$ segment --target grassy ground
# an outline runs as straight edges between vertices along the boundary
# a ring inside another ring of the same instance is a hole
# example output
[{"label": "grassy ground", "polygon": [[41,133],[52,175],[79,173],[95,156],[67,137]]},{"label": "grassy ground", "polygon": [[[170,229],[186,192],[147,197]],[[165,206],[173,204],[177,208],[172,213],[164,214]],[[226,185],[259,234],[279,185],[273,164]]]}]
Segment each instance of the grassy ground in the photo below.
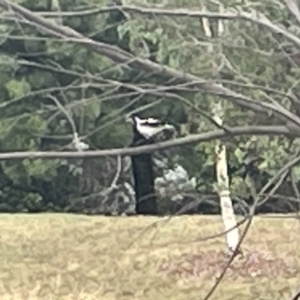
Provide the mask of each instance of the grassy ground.
[{"label": "grassy ground", "polygon": [[[0,299],[105,299],[132,300],[136,299],[177,300],[202,299],[212,286],[228,260],[224,237],[203,241],[205,237],[222,232],[220,217],[198,216],[175,217],[168,222],[162,219],[139,217],[92,217],[65,215],[44,214],[42,215],[0,215]],[[299,284],[300,272],[300,223],[294,219],[256,217],[244,245],[245,257],[235,261],[217,290],[211,299],[222,300],[236,299],[240,300],[253,299],[288,300]],[[154,223],[158,223],[155,228],[145,229]]]}]

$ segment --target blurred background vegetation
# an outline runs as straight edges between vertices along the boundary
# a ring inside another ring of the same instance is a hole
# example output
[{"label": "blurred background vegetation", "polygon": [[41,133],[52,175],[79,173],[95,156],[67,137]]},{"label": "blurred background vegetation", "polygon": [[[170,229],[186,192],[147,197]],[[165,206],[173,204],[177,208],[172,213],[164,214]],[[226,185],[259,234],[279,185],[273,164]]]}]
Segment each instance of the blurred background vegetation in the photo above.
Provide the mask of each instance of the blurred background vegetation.
[{"label": "blurred background vegetation", "polygon": [[[130,143],[131,131],[123,117],[134,110],[142,117],[154,116],[172,123],[176,126],[179,136],[208,131],[216,128],[201,112],[205,112],[210,116],[213,103],[220,100],[216,97],[187,89],[178,94],[177,98],[166,93],[161,96],[150,95],[128,88],[127,83],[141,87],[172,86],[172,82],[141,70],[132,70],[86,49],[77,43],[60,40],[52,37],[31,25],[3,15],[0,20],[0,152],[62,150],[67,149],[72,141],[72,126],[58,105],[62,105],[74,121],[78,133],[92,149],[104,149],[126,147]],[[103,12],[62,17],[50,17],[44,12],[83,11],[112,5],[112,1],[100,0],[18,0],[17,3],[58,23],[71,28],[94,40],[114,45],[133,54],[209,80],[218,82],[235,91],[262,101],[271,98],[293,111],[293,106],[285,95],[290,91],[297,97],[300,91],[299,82],[300,53],[298,49],[279,34],[273,33],[252,23],[240,20],[226,21],[224,35],[209,39],[205,36],[200,18],[155,16],[117,11]],[[103,196],[102,192],[110,186],[117,169],[117,160],[113,158],[75,159],[2,161],[0,165],[0,212],[75,211],[85,213],[96,213]],[[251,203],[249,179],[257,192],[299,150],[299,141],[281,137],[231,137],[223,141],[227,147],[229,170],[233,200]],[[196,182],[196,187],[175,205],[170,196],[160,198],[160,210],[165,213],[178,210],[185,202],[203,200],[202,205],[197,205],[188,212],[219,213],[218,198],[215,192],[215,141],[178,147],[158,154],[166,159],[171,169],[175,163],[183,167]],[[259,208],[260,212],[270,211],[285,212],[299,207],[297,193],[300,177],[300,168],[296,167],[285,179],[275,196]],[[253,6],[278,24],[282,24],[295,33],[300,32],[296,20],[283,5],[274,1],[264,1],[260,3],[253,1],[222,0],[224,7],[248,9]],[[224,124],[228,126],[242,126],[260,124],[275,124],[279,121],[272,115],[267,116],[247,111],[224,101]],[[220,8],[210,1],[181,0],[164,1],[164,8],[201,8],[201,4],[213,12]],[[149,0],[136,2],[124,1],[123,5],[157,5],[159,1]],[[119,183],[130,181],[130,167],[120,175]],[[220,51],[207,52],[207,44],[212,44]]]}]

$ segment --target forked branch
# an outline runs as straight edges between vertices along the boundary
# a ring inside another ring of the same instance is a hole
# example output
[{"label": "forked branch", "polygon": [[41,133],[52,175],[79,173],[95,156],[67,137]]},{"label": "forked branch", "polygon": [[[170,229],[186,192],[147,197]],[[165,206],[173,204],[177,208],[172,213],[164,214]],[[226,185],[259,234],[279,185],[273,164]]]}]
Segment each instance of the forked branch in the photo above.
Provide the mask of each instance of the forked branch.
[{"label": "forked branch", "polygon": [[[194,75],[182,72],[169,67],[165,65],[160,65],[149,60],[136,57],[129,53],[120,49],[120,48],[103,43],[97,42],[89,38],[85,37],[69,27],[58,25],[19,5],[7,0],[0,0],[0,7],[1,7],[32,23],[39,29],[52,35],[60,38],[69,42],[76,42],[81,44],[85,47],[109,58],[115,62],[124,64],[134,69],[143,70],[150,73],[159,75],[174,82],[181,83],[188,83],[190,88],[195,87],[200,88],[203,92],[220,96],[225,98],[240,106],[253,111],[267,114],[272,112],[282,121],[290,123],[291,119],[293,123],[300,124],[300,118],[299,120],[294,116],[287,115],[286,112],[271,104],[261,103],[241,94],[235,92],[227,88]],[[226,16],[227,19],[245,19],[256,23],[268,28],[269,30],[282,33],[288,39],[300,47],[300,39],[288,32],[284,29],[275,25],[263,15],[255,12],[250,13],[238,12]],[[215,17],[221,17],[220,14],[215,14]],[[118,9],[124,9],[123,7]]]}]

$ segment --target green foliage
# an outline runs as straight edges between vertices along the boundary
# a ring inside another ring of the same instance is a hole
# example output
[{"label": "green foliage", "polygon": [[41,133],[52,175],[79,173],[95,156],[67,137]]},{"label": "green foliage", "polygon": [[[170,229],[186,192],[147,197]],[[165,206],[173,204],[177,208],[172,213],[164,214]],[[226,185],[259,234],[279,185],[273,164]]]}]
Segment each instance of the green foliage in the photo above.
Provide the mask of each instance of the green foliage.
[{"label": "green foliage", "polygon": [[20,97],[30,92],[31,88],[30,84],[23,78],[21,80],[17,80],[13,79],[9,81],[6,85],[9,95],[11,98],[15,98]]},{"label": "green foliage", "polygon": [[29,73],[27,79],[28,81],[32,87],[32,89],[37,90],[43,89],[52,85],[52,86],[55,85],[55,80],[54,75],[47,71],[36,70]]},{"label": "green foliage", "polygon": [[[107,58],[89,50],[74,41],[64,41],[47,35],[34,27],[2,20],[0,26],[1,37],[0,54],[0,152],[62,149],[72,142],[70,138],[62,138],[73,134],[71,125],[65,114],[59,110],[54,98],[64,107],[73,120],[80,136],[86,136],[92,148],[103,149],[127,146],[130,140],[130,128],[124,125],[123,117],[131,111],[153,103],[160,97],[156,94],[140,93],[125,84],[137,85],[142,88],[154,88],[173,84],[157,75],[139,70],[130,70],[124,65],[119,65]],[[183,72],[221,83],[226,87],[258,101],[276,101],[287,108],[292,108],[289,100],[282,95],[292,91],[299,96],[299,59],[298,50],[281,36],[243,20],[226,20],[224,33],[211,39],[205,35],[201,18],[151,16],[119,12],[114,12],[50,19],[54,22],[60,22],[97,41],[117,46],[137,56],[144,57]],[[0,180],[0,211],[60,210],[68,206],[72,198],[77,198],[102,189],[110,180],[101,162],[94,163],[92,171],[83,160],[28,160],[1,163]],[[272,176],[289,161],[299,148],[299,142],[280,137],[241,137],[223,141],[227,148],[233,194],[239,196],[248,194],[248,186],[241,176],[246,159],[259,159],[257,170],[264,180]],[[216,128],[202,112],[210,117],[213,104],[220,100],[217,96],[189,90],[190,86],[170,99],[171,90],[164,94],[160,103],[140,112],[143,116],[154,115],[168,120],[175,124],[185,125],[192,134],[205,132]],[[215,141],[179,147],[171,158],[185,167],[190,175],[197,178],[199,192],[205,194],[214,192],[215,178]],[[253,6],[281,25],[288,26],[291,31],[295,31],[298,25],[292,15],[278,3],[273,1],[231,1],[222,1],[224,6],[247,10]],[[226,126],[242,126],[260,124],[278,124],[276,117],[255,114],[241,109],[227,101],[223,101],[223,121]],[[46,1],[20,0],[15,2],[33,11],[61,11],[80,10],[84,7],[104,7],[108,1],[84,0]],[[199,7],[199,1],[175,0],[168,3],[165,7],[194,9]],[[203,0],[200,4],[215,12],[219,5]],[[298,166],[293,169],[293,178],[297,183],[300,178]],[[138,2],[146,5],[161,4],[160,0]],[[136,1],[127,0],[125,5],[136,5]],[[213,51],[208,51],[208,44],[213,44]],[[210,27],[215,28],[216,22],[212,21]]]},{"label": "green foliage", "polygon": [[24,167],[27,172],[27,176],[32,177],[43,177],[45,181],[46,180],[52,180],[50,179],[57,175],[57,169],[60,164],[60,160],[48,161],[47,161],[39,159],[32,160],[26,159],[22,162]]},{"label": "green foliage", "polygon": [[92,100],[88,106],[86,107],[85,112],[88,118],[89,117],[94,119],[97,118],[101,113],[101,103],[96,97],[95,95],[94,97],[93,95]]}]

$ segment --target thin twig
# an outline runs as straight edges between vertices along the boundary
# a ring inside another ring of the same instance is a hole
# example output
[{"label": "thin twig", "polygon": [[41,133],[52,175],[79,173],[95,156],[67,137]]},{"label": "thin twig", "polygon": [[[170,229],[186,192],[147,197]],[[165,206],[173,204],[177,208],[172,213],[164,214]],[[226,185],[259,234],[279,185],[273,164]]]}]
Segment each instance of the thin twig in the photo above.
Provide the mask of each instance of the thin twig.
[{"label": "thin twig", "polygon": [[119,179],[122,168],[122,158],[119,154],[119,156],[117,156],[117,171],[112,182],[110,186],[113,187],[115,187],[116,186]]},{"label": "thin twig", "polygon": [[86,150],[88,145],[85,144],[81,142],[76,128],[75,123],[68,111],[65,108],[58,100],[58,99],[50,94],[48,94],[47,97],[54,101],[57,106],[61,112],[65,115],[70,124],[73,134],[72,147],[76,149],[78,151]]}]

